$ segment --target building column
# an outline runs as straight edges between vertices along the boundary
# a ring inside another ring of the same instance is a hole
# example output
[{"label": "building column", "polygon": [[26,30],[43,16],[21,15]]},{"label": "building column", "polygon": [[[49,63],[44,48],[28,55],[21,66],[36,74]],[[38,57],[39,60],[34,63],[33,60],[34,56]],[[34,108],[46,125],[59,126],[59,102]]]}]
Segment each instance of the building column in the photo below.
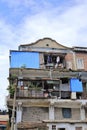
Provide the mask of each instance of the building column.
[{"label": "building column", "polygon": [[23,103],[19,102],[17,107],[16,116],[16,123],[18,123],[22,121],[22,104]]},{"label": "building column", "polygon": [[80,115],[81,113],[80,117],[81,115],[81,120],[85,120],[85,110],[83,105],[80,109]]},{"label": "building column", "polygon": [[73,53],[73,57],[74,69],[76,70],[77,69],[76,62],[76,55],[74,51]]},{"label": "building column", "polygon": [[54,105],[50,105],[49,108],[49,120],[54,120]]}]

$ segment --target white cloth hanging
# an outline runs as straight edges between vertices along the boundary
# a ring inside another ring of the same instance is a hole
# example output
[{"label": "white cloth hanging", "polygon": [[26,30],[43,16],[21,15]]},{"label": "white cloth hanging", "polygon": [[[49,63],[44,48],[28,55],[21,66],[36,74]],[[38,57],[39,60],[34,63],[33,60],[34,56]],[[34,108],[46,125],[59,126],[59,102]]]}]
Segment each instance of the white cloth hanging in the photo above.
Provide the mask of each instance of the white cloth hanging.
[{"label": "white cloth hanging", "polygon": [[60,61],[60,57],[58,56],[57,55],[56,62],[58,63]]}]

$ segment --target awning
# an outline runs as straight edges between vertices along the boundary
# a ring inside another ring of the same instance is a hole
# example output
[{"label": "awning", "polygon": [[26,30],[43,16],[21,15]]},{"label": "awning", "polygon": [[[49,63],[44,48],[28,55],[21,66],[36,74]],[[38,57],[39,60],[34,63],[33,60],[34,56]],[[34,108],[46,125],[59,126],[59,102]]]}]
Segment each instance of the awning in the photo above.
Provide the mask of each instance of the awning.
[{"label": "awning", "polygon": [[83,92],[82,82],[80,81],[78,80],[80,79],[73,78],[71,79],[70,80],[70,88],[71,92]]}]

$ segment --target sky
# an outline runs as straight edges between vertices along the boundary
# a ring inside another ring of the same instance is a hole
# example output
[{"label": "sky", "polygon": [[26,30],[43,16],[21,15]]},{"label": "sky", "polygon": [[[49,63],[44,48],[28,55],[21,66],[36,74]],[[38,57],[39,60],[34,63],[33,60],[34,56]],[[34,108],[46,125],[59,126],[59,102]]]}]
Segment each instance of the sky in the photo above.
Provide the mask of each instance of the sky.
[{"label": "sky", "polygon": [[9,51],[12,50],[17,50],[19,45],[22,44],[28,44],[34,42],[39,39],[46,37],[52,38],[52,39],[65,46],[69,47],[78,46],[87,47],[87,0],[0,0],[0,109],[6,109],[6,97],[8,94],[7,88],[9,84],[7,79],[9,74],[9,66],[10,68],[9,59]]}]

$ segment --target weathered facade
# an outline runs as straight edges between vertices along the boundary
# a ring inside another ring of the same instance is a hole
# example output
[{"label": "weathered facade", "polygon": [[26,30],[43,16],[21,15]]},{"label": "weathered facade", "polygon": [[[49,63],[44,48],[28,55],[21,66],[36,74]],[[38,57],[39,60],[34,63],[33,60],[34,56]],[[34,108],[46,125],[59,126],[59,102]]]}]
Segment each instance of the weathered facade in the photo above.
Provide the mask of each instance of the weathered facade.
[{"label": "weathered facade", "polygon": [[[11,50],[10,53],[10,57],[9,80],[9,84],[10,96],[7,100],[8,107],[12,107],[13,105],[13,91],[14,86],[16,87],[15,92],[16,90],[16,100],[15,104],[16,108],[16,115],[15,113],[17,128],[19,129],[41,129],[41,127],[39,128],[40,124],[42,124],[42,130],[44,129],[55,130],[86,130],[87,128],[87,73],[87,48],[85,47],[75,47],[69,48],[64,46],[49,38],[45,38],[39,40],[34,43],[30,44],[20,45],[18,50]],[[25,126],[27,121],[30,124],[35,123],[35,127],[30,127],[33,125],[29,125]]]}]

